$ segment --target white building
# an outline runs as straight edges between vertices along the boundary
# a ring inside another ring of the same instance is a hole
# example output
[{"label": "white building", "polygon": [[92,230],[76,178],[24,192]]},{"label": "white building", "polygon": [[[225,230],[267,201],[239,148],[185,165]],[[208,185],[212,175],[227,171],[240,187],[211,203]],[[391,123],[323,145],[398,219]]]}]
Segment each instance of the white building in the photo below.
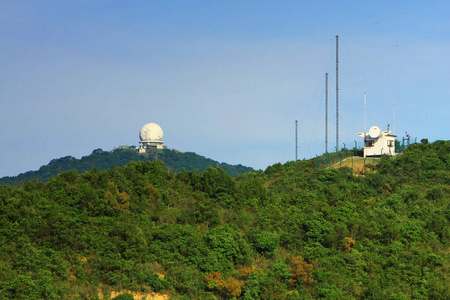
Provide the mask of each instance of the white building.
[{"label": "white building", "polygon": [[364,138],[364,157],[371,156],[380,156],[384,154],[393,156],[396,155],[395,150],[395,140],[396,136],[391,134],[391,130],[383,131],[377,126],[372,126],[369,130],[369,132],[362,133],[358,133],[358,135]]},{"label": "white building", "polygon": [[161,128],[158,124],[150,122],[146,124],[141,128],[139,136],[140,138],[139,149],[139,153],[145,153],[147,149],[164,149],[167,147],[163,143],[163,132]]}]

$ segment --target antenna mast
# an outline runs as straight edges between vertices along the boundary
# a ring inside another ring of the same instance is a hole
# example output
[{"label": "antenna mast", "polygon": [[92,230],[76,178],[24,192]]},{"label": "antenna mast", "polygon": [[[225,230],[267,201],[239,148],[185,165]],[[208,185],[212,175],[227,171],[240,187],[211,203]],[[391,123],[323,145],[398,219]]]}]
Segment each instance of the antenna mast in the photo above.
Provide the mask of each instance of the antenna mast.
[{"label": "antenna mast", "polygon": [[339,37],[337,34],[336,39],[336,149],[338,152],[339,148]]},{"label": "antenna mast", "polygon": [[326,73],[326,91],[325,96],[326,94],[325,101],[326,106],[325,123],[325,153],[328,153],[328,73]]},{"label": "antenna mast", "polygon": [[395,97],[394,95],[393,102],[393,135],[395,135]]},{"label": "antenna mast", "polygon": [[367,132],[366,119],[366,93],[364,93],[364,116],[365,128],[365,132]]},{"label": "antenna mast", "polygon": [[367,134],[366,115],[366,93],[364,93],[364,121],[365,125],[364,134],[364,157],[366,157],[366,152],[365,147],[366,149]]},{"label": "antenna mast", "polygon": [[295,154],[295,161],[299,160],[298,159],[298,122],[296,119],[295,124],[295,143],[296,147]]}]

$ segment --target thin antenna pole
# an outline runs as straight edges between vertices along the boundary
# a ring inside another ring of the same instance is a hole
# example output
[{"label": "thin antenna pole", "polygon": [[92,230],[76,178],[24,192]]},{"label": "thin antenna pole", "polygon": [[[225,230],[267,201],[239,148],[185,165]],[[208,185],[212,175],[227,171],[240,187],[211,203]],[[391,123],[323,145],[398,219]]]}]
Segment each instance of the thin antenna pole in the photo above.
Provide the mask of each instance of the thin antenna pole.
[{"label": "thin antenna pole", "polygon": [[325,153],[328,153],[328,73],[326,73],[326,94],[325,101],[326,106],[325,123]]},{"label": "thin antenna pole", "polygon": [[336,148],[338,152],[339,150],[339,37],[337,34],[336,39]]},{"label": "thin antenna pole", "polygon": [[365,125],[364,136],[364,159],[366,156],[366,141],[367,131],[366,118],[367,120],[366,115],[366,93],[364,93],[364,121]]},{"label": "thin antenna pole", "polygon": [[296,119],[295,124],[295,143],[296,147],[295,152],[295,161],[299,160],[298,159],[298,122]]},{"label": "thin antenna pole", "polygon": [[395,135],[395,97],[394,95],[393,102],[393,135]]},{"label": "thin antenna pole", "polygon": [[366,93],[364,93],[364,118],[365,128],[365,132],[367,132],[367,128],[366,121],[367,120],[366,115]]}]

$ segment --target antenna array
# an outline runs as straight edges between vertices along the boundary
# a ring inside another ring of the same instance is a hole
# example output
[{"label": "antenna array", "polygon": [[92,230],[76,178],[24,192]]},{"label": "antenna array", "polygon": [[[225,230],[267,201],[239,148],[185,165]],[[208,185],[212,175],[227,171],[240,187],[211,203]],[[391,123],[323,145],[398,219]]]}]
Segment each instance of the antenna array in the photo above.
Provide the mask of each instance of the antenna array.
[{"label": "antenna array", "polygon": [[337,34],[336,39],[336,149],[338,152],[339,148],[339,37]]}]

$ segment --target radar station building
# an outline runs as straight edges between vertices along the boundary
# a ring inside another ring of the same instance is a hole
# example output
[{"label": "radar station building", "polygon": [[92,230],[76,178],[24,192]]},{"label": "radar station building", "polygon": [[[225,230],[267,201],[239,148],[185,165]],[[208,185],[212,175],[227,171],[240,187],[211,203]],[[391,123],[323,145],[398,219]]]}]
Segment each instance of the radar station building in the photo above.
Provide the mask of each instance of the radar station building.
[{"label": "radar station building", "polygon": [[383,131],[377,126],[372,126],[368,132],[358,133],[358,135],[364,138],[364,157],[371,156],[380,156],[384,154],[393,156],[396,154],[395,149],[395,140],[396,136],[391,134],[391,130]]},{"label": "radar station building", "polygon": [[163,143],[163,130],[158,124],[150,122],[146,124],[141,128],[139,136],[140,137],[139,148],[138,150],[140,154],[146,153],[147,149],[164,149],[167,147]]}]

